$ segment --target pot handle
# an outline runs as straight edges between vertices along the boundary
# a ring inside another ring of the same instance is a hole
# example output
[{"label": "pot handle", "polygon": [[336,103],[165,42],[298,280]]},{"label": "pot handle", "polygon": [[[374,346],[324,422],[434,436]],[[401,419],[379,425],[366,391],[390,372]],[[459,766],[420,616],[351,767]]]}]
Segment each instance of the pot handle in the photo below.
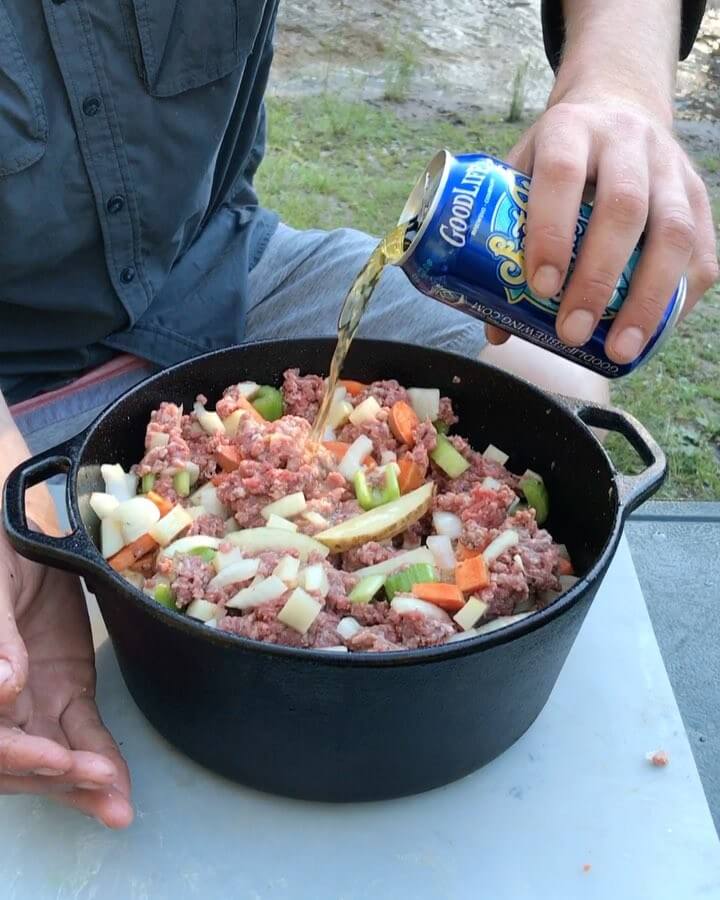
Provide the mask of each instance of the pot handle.
[{"label": "pot handle", "polygon": [[638,475],[626,475],[616,470],[616,475],[619,498],[623,516],[627,516],[658,490],[665,480],[667,472],[667,462],[664,452],[651,435],[637,419],[623,410],[613,407],[608,407],[563,396],[564,401],[581,421],[588,426],[618,433],[625,437],[641,458],[647,467]]},{"label": "pot handle", "polygon": [[73,506],[66,494],[66,509],[71,530],[68,535],[57,537],[32,530],[27,521],[25,506],[25,496],[28,489],[56,475],[69,473],[74,466],[75,450],[82,442],[84,433],[65,443],[41,453],[23,462],[14,469],[8,477],[3,488],[3,524],[10,543],[19,554],[33,561],[46,564],[78,574],[106,574],[98,558],[98,552],[84,529],[79,523]]}]

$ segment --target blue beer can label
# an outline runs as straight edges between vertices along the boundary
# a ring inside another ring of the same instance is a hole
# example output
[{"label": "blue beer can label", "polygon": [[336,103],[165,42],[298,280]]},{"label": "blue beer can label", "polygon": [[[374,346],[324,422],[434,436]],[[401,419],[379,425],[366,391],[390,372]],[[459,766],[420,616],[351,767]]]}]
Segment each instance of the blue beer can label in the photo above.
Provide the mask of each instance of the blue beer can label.
[{"label": "blue beer can label", "polygon": [[[671,298],[661,322],[639,358],[627,364],[618,364],[607,356],[604,347],[607,334],[629,291],[631,277],[640,255],[641,246],[636,247],[590,340],[580,348],[564,345],[556,333],[556,322],[562,291],[551,299],[536,298],[525,281],[524,256],[530,177],[486,154],[468,154],[455,157],[444,150],[435,157],[412,192],[399,223],[414,222],[417,230],[408,232],[411,243],[399,263],[416,288],[431,297],[610,378],[625,376],[649,359],[669,335],[680,314],[685,298],[686,284],[684,276]],[[590,203],[580,207],[568,276],[572,273],[593,210]]]}]

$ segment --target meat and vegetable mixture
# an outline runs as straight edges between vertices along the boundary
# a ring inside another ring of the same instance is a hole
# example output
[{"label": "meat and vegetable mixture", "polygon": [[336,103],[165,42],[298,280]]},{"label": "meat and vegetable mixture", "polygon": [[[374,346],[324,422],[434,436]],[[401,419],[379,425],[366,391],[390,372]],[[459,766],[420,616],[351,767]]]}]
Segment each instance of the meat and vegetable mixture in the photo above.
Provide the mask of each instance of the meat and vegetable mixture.
[{"label": "meat and vegetable mixture", "polygon": [[505,467],[508,456],[493,445],[478,453],[454,430],[457,420],[450,400],[433,389],[406,389],[392,379],[367,385],[347,380],[337,389],[321,446],[307,440],[326,385],[321,377],[288,370],[280,389],[247,382],[228,387],[211,412],[206,398],[199,395],[190,413],[171,402],[162,403],[147,425],[144,457],[128,474],[118,464],[101,467],[107,491],[92,494],[89,502],[101,521],[101,551],[112,567],[160,604],[218,628],[259,641],[340,652],[398,650],[432,646],[500,628],[547,605],[575,581],[567,551],[541,527],[550,511],[548,494],[541,475],[529,470],[518,476]]}]

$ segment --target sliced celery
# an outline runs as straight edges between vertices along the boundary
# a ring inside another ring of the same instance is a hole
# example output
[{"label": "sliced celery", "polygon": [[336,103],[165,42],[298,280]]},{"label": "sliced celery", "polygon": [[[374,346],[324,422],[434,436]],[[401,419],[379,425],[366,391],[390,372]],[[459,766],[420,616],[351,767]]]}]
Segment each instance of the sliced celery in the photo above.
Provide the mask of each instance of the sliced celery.
[{"label": "sliced celery", "polygon": [[397,593],[411,593],[414,584],[418,584],[437,581],[438,579],[437,573],[433,566],[426,563],[418,563],[404,569],[399,572],[388,575],[385,581],[385,591],[390,602]]},{"label": "sliced celery", "polygon": [[442,420],[435,420],[432,424],[438,434],[446,435],[449,431],[449,427],[447,423]]},{"label": "sliced celery", "polygon": [[182,470],[174,475],[173,480],[173,485],[174,489],[179,496],[184,497],[188,496],[190,493],[190,473],[186,470]]},{"label": "sliced celery", "polygon": [[217,553],[215,549],[208,547],[197,547],[187,552],[191,555],[201,558],[204,562],[209,563],[213,561]]},{"label": "sliced celery", "polygon": [[146,494],[153,490],[155,481],[155,474],[149,473],[142,477],[142,493]]},{"label": "sliced celery", "polygon": [[381,575],[371,575],[363,578],[353,589],[350,594],[348,599],[354,603],[370,603],[374,597],[383,587],[385,583],[385,577]]},{"label": "sliced celery", "polygon": [[529,506],[535,510],[537,523],[541,525],[545,522],[549,514],[550,504],[548,491],[543,481],[531,476],[526,476],[520,482],[519,486],[527,500]]},{"label": "sliced celery", "polygon": [[360,506],[366,511],[396,500],[400,497],[400,489],[395,465],[390,464],[384,467],[383,474],[384,479],[382,487],[375,488],[368,485],[367,479],[364,471],[360,469],[353,479],[356,497]]},{"label": "sliced celery", "polygon": [[444,434],[438,434],[436,447],[430,454],[431,459],[451,478],[457,478],[462,474],[470,467],[470,463],[459,453]]},{"label": "sliced celery", "polygon": [[284,412],[284,407],[283,396],[280,390],[271,386],[261,386],[251,403],[255,408],[266,421],[274,421],[282,417]]},{"label": "sliced celery", "polygon": [[170,586],[167,584],[162,583],[155,586],[153,597],[161,605],[169,609],[176,610],[177,608]]}]

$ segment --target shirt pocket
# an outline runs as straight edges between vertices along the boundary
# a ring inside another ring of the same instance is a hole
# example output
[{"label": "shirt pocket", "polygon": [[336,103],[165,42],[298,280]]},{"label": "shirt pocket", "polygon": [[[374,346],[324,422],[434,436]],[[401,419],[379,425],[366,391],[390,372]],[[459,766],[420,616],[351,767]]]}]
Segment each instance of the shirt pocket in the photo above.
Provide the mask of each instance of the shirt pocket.
[{"label": "shirt pocket", "polygon": [[43,157],[46,149],[48,133],[45,106],[12,22],[5,7],[4,0],[0,0],[0,179],[24,170]]},{"label": "shirt pocket", "polygon": [[139,39],[141,75],[150,94],[156,97],[169,97],[213,82],[227,75],[247,59],[258,35],[267,0],[132,0]]}]

